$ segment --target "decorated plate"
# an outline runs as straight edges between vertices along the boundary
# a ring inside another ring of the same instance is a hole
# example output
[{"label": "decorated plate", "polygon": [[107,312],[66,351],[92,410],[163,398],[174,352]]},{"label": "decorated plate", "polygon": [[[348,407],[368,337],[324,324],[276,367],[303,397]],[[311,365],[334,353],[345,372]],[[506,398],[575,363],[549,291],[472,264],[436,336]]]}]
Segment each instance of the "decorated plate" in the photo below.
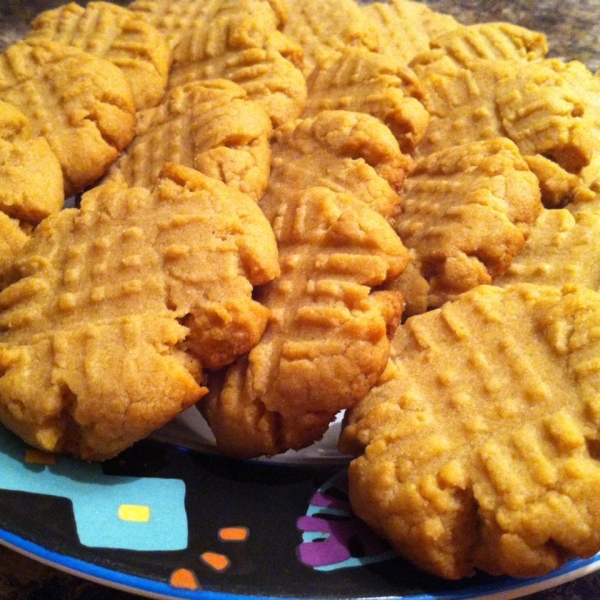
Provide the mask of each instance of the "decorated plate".
[{"label": "decorated plate", "polygon": [[[234,598],[399,598],[414,600],[454,600],[474,598],[513,599],[579,577],[600,567],[600,556],[585,561],[576,560],[544,578],[524,580],[478,576],[463,582],[450,582],[426,575],[407,564],[351,514],[346,488],[346,458],[335,454],[335,447],[325,442],[293,459],[285,455],[273,459],[242,462],[218,455],[209,448],[211,441],[197,415],[190,410],[154,439],[143,441],[116,458],[101,465],[41,453],[28,448],[4,428],[0,428],[0,542],[57,567],[103,583],[152,597],[227,600]],[[178,440],[186,441],[196,427],[196,445],[206,444],[206,450],[177,446]]]},{"label": "decorated plate", "polygon": [[[107,463],[93,464],[34,451],[0,426],[0,542],[45,563],[92,580],[149,597],[212,600],[275,598],[327,600],[337,598],[429,600],[513,599],[584,576],[600,567],[600,557],[573,561],[543,578],[521,580],[480,575],[460,582],[450,582],[425,574],[403,561],[353,515],[348,501],[346,471],[348,459],[335,450],[339,423],[334,424],[323,441],[304,451],[286,454],[268,460],[238,461],[216,454],[209,429],[195,409],[191,409],[162,430]],[[510,20],[548,32],[553,53],[577,57],[596,70],[592,48],[598,36],[592,35],[596,20],[586,1],[540,2],[502,2],[465,0],[450,2],[429,2],[435,9],[451,11],[465,22],[476,20]],[[59,5],[60,1],[3,0],[0,9],[0,46],[4,46],[22,36],[30,19],[41,10]]]}]

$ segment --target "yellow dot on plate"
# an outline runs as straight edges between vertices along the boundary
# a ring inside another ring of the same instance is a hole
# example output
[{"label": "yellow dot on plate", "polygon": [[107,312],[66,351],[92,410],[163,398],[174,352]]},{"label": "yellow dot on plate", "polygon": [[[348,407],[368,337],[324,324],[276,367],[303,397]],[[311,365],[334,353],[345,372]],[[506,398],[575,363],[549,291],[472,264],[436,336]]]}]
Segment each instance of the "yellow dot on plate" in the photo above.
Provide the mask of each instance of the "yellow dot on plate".
[{"label": "yellow dot on plate", "polygon": [[118,513],[119,519],[124,521],[146,523],[150,521],[150,507],[143,505],[133,505],[123,504],[119,506]]},{"label": "yellow dot on plate", "polygon": [[25,462],[29,464],[48,465],[56,465],[56,455],[50,453],[35,449],[27,449],[25,455]]}]

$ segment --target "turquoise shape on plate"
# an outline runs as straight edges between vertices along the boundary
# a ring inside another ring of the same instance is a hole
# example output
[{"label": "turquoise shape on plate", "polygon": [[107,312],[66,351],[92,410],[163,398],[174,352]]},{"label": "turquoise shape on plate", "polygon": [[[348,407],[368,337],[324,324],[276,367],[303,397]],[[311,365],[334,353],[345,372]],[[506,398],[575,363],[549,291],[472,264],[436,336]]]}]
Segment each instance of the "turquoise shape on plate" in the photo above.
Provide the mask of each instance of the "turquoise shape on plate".
[{"label": "turquoise shape on plate", "polygon": [[27,448],[23,443],[4,428],[0,426],[0,490],[26,492],[66,498],[72,502],[77,531],[81,544],[91,547],[148,551],[169,551],[185,549],[188,544],[188,521],[185,506],[185,484],[182,480],[153,478],[114,476],[104,474],[100,463],[89,463],[57,455],[55,465],[28,464],[25,460]]}]

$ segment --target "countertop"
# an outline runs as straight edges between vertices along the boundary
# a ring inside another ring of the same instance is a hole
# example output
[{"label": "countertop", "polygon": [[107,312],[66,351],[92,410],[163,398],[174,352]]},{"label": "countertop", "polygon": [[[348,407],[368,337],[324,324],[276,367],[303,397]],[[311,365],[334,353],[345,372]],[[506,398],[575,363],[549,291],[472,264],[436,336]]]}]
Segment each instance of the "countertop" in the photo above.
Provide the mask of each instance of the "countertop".
[{"label": "countertop", "polygon": [[[552,56],[581,60],[594,72],[600,69],[600,51],[597,46],[600,35],[600,0],[428,0],[428,4],[436,10],[452,14],[464,23],[501,20],[513,22],[534,29],[543,31],[547,34]],[[137,596],[105,587],[56,570],[0,546],[0,600],[115,600],[131,600]],[[25,32],[25,25],[38,11],[63,4],[60,0],[0,0],[0,48],[14,41]],[[596,573],[557,588],[527,596],[527,600],[589,600],[600,597],[600,573]]]}]

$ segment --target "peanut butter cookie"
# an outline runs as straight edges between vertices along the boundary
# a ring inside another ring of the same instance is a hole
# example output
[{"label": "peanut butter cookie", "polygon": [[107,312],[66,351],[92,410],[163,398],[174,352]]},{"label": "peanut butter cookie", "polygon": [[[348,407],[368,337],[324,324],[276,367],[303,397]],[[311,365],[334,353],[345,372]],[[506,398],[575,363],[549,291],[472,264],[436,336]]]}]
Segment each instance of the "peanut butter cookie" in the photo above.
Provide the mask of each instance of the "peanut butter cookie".
[{"label": "peanut butter cookie", "polygon": [[215,435],[218,448],[228,454],[244,458],[276,454],[289,449],[301,449],[321,438],[339,411],[354,404],[367,393],[385,366],[389,352],[389,336],[398,323],[402,308],[402,297],[394,292],[371,292],[371,288],[398,274],[406,265],[408,255],[390,225],[379,215],[352,195],[319,187],[313,187],[288,196],[273,216],[272,222],[280,251],[281,276],[260,290],[258,300],[272,312],[268,327],[258,345],[228,369],[222,379],[212,382],[210,394],[199,407]]},{"label": "peanut butter cookie", "polygon": [[31,24],[31,29],[26,39],[30,41],[41,40],[49,40],[73,46],[96,56],[108,60],[121,69],[132,88],[135,105],[137,110],[155,106],[163,96],[171,63],[171,51],[166,38],[147,22],[142,16],[127,9],[108,2],[91,2],[84,8],[72,2],[59,8],[41,13]]},{"label": "peanut butter cookie", "polygon": [[392,343],[392,358],[384,375],[361,403],[349,413],[341,439],[341,449],[358,455],[349,468],[349,493],[354,512],[393,544],[400,554],[427,572],[452,579],[470,576],[477,570],[520,577],[545,574],[575,556],[588,557],[600,551],[600,465],[596,456],[600,435],[598,401],[600,294],[586,288],[570,286],[563,288],[522,284],[505,288],[480,286],[428,314],[414,316],[398,329]]},{"label": "peanut butter cookie", "polygon": [[220,180],[238,190],[248,194],[257,201],[263,196],[269,176],[271,155],[269,143],[272,128],[269,116],[259,104],[248,99],[246,91],[239,86],[226,80],[208,80],[182,86],[170,91],[159,106],[138,113],[135,139],[109,173],[108,179],[123,181],[130,186],[153,187],[164,165],[169,162],[191,167]]},{"label": "peanut butter cookie", "polygon": [[32,135],[45,137],[61,165],[64,178],[65,195],[69,196],[82,191],[101,177],[133,138],[135,130],[135,109],[131,88],[120,69],[109,62],[73,47],[54,42],[29,42],[21,41],[7,48],[0,56],[0,99],[15,106],[29,119]]},{"label": "peanut butter cookie", "polygon": [[102,460],[113,456],[167,422],[204,395],[203,369],[226,365],[257,343],[268,320],[268,309],[252,300],[253,285],[266,282],[278,274],[277,251],[272,231],[254,200],[192,170],[168,165],[154,191],[113,184],[100,185],[84,195],[80,209],[67,209],[43,221],[15,262],[18,277],[0,293],[0,373],[0,420],[27,442],[46,451],[71,453],[87,459]]}]

